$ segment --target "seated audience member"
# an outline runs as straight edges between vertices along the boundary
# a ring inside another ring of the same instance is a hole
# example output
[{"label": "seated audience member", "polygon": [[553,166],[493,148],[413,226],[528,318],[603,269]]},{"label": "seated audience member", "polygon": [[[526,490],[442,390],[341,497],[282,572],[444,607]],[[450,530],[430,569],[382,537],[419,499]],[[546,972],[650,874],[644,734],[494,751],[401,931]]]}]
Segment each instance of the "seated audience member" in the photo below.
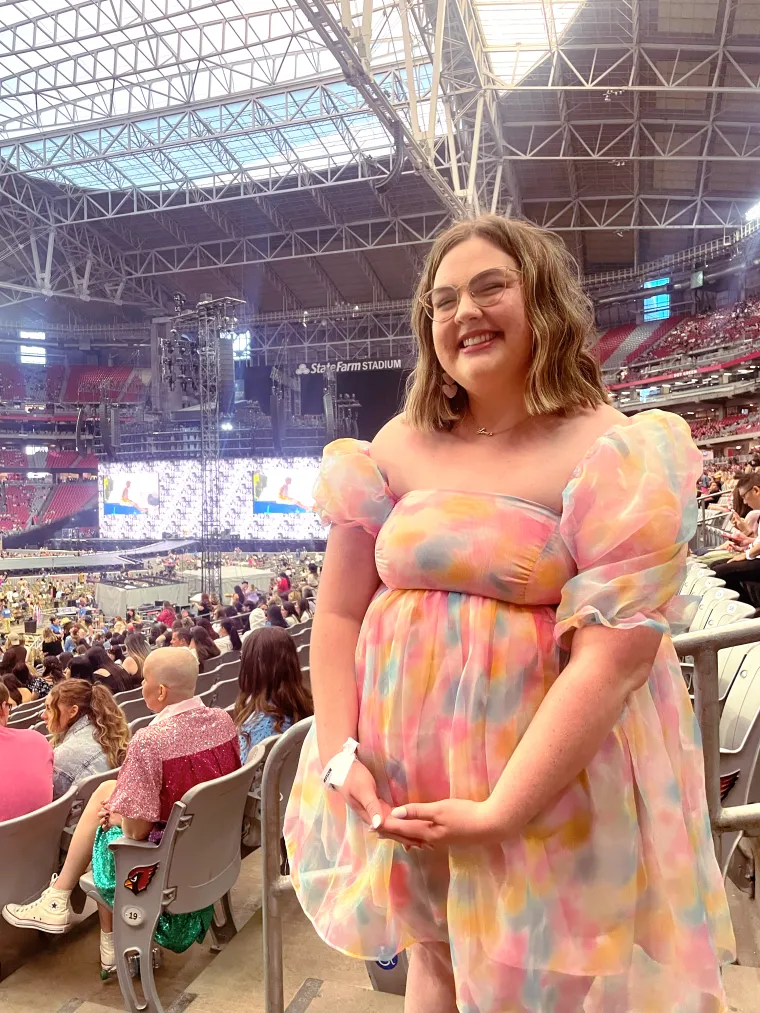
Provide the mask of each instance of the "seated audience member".
[{"label": "seated audience member", "polygon": [[297,610],[299,621],[300,623],[304,623],[310,620],[313,614],[310,607],[310,603],[309,599],[301,597],[297,604]]},{"label": "seated audience member", "polygon": [[175,647],[185,647],[190,648],[192,640],[191,629],[181,626],[172,630],[170,646]]},{"label": "seated audience member", "polygon": [[48,689],[58,683],[64,680],[64,667],[62,667],[62,658],[68,665],[69,657],[63,651],[60,655],[54,656],[47,656],[44,660],[42,673],[40,677],[47,684]]},{"label": "seated audience member", "polygon": [[102,645],[96,644],[89,649],[86,656],[93,668],[93,681],[102,683],[114,694],[133,688],[132,683],[128,675],[122,671],[121,667],[111,660]]},{"label": "seated audience member", "polygon": [[34,811],[50,803],[53,798],[53,750],[46,737],[31,729],[15,729],[7,727],[11,710],[9,693],[4,681],[0,681],[0,822],[14,819]]},{"label": "seated audience member", "polygon": [[43,655],[54,656],[59,655],[63,650],[63,645],[59,636],[48,626],[43,629],[42,636],[42,645],[41,649]]},{"label": "seated audience member", "polygon": [[26,650],[23,639],[18,634],[12,633],[6,639],[4,652],[0,664],[0,675],[6,673],[12,673],[17,664],[26,662]]},{"label": "seated audience member", "polygon": [[201,627],[196,626],[191,628],[190,632],[191,638],[190,648],[198,660],[199,666],[203,666],[205,662],[212,658],[219,657],[222,652],[217,645],[219,641],[212,641],[206,630]]},{"label": "seated audience member", "polygon": [[240,651],[242,646],[239,634],[230,619],[224,619],[221,623],[221,634],[214,643],[221,654],[231,651]]},{"label": "seated audience member", "polygon": [[93,774],[103,773],[121,765],[124,758],[129,737],[129,731],[125,715],[107,688],[99,683],[92,684],[80,679],[69,679],[53,687],[48,695],[43,717],[51,734],[54,751],[54,798],[60,797],[74,784]]},{"label": "seated audience member", "polygon": [[11,673],[7,673],[2,676],[2,681],[7,689],[14,707],[20,706],[23,702],[29,702],[23,700],[20,689],[20,685],[15,676]]},{"label": "seated audience member", "polygon": [[[112,904],[115,890],[114,859],[108,845],[122,835],[135,840],[159,840],[174,803],[195,785],[230,773],[240,767],[237,733],[230,716],[222,709],[209,709],[194,695],[198,671],[197,662],[189,651],[155,651],[144,664],[143,696],[149,708],[159,715],[151,724],[137,731],[129,746],[117,780],[105,782],[95,791],[78,822],[62,870],[38,899],[26,905],[10,904],[3,908],[2,915],[12,925],[58,934],[71,929],[73,916],[69,897],[92,860],[93,875],[99,892]],[[213,906],[193,914],[173,915],[167,912],[160,916],[154,936],[156,944],[179,953],[204,938],[213,917]],[[110,908],[99,906],[101,929],[100,955],[102,967],[113,968],[115,961],[113,945],[113,917]]]},{"label": "seated audience member", "polygon": [[219,633],[215,630],[209,619],[201,617],[196,620],[196,625],[205,629],[212,641],[217,641],[219,637]]},{"label": "seated audience member", "polygon": [[169,601],[164,601],[163,604],[162,610],[155,619],[159,623],[163,623],[169,626],[176,620],[176,614]]},{"label": "seated audience member", "polygon": [[65,652],[73,653],[77,645],[77,642],[79,638],[79,628],[71,625],[65,635],[63,646]]},{"label": "seated audience member", "polygon": [[205,617],[207,618],[211,613],[211,602],[208,593],[205,592],[201,593],[200,602],[197,608],[197,612],[198,616]]},{"label": "seated audience member", "polygon": [[[36,685],[32,686],[32,678],[26,663],[18,663],[13,670],[12,675],[15,679],[22,697],[22,702],[26,703],[39,698]],[[45,687],[45,695],[47,692],[47,687]]]},{"label": "seated audience member", "polygon": [[231,598],[231,605],[238,611],[241,609],[245,600],[245,594],[240,585],[235,585],[233,591]]},{"label": "seated audience member", "polygon": [[82,679],[91,684],[94,680],[94,675],[93,666],[85,655],[74,655],[69,664],[68,669],[68,679]]},{"label": "seated audience member", "polygon": [[253,608],[248,617],[248,630],[242,633],[241,638],[241,644],[249,637],[252,632],[265,626],[266,622],[266,611],[259,606]]},{"label": "seated audience member", "polygon": [[307,578],[307,585],[314,590],[318,589],[319,583],[319,573],[317,565],[313,562],[308,564],[309,574]]},{"label": "seated audience member", "polygon": [[289,628],[288,624],[283,616],[282,607],[280,604],[271,604],[267,609],[266,616],[267,620],[265,625],[273,627],[279,627],[285,629]]},{"label": "seated audience member", "polygon": [[122,662],[122,668],[129,678],[131,683],[135,688],[142,683],[144,662],[150,654],[150,648],[142,633],[132,632],[125,637],[125,646],[127,655]]},{"label": "seated audience member", "polygon": [[299,620],[296,605],[293,601],[287,600],[289,601],[284,602],[281,608],[282,615],[288,627],[292,627],[298,624]]},{"label": "seated audience member", "polygon": [[271,627],[258,630],[244,642],[239,675],[240,693],[235,705],[234,718],[240,739],[241,762],[245,763],[252,748],[271,735],[284,733],[291,725],[313,714],[313,705],[310,692],[303,683],[296,648],[292,638],[283,630]]}]

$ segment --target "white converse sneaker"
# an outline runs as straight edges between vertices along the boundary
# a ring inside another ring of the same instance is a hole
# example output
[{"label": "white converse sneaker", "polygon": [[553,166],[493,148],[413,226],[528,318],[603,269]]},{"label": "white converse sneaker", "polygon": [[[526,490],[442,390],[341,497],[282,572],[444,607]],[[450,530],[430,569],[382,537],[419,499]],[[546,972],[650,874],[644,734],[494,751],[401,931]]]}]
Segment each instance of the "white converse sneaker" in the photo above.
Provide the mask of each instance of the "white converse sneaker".
[{"label": "white converse sneaker", "polygon": [[49,885],[38,899],[27,904],[8,904],[1,910],[5,920],[16,927],[36,929],[53,934],[61,934],[68,931],[72,923],[72,911],[70,903],[70,892],[57,889],[54,884],[58,878],[54,874]]}]

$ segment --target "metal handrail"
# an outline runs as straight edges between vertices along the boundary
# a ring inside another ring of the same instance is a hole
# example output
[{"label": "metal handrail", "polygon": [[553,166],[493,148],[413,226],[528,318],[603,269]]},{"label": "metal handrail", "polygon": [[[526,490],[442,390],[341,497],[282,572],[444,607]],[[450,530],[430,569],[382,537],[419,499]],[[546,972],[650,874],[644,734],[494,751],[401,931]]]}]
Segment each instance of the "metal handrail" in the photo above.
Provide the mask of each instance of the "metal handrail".
[{"label": "metal handrail", "polygon": [[712,831],[718,834],[728,831],[741,831],[750,836],[760,836],[760,802],[726,808],[722,806],[720,786],[720,719],[718,665],[717,651],[760,641],[760,619],[739,622],[710,630],[681,634],[672,639],[679,658],[693,657],[693,684],[695,691],[695,713],[701,731],[704,760],[706,798]]},{"label": "metal handrail", "polygon": [[263,901],[262,905],[264,966],[265,970],[265,1013],[284,1013],[282,917],[280,907],[280,895],[293,890],[291,878],[280,874],[282,810],[283,800],[281,796],[281,777],[285,765],[295,752],[300,753],[303,742],[314,721],[311,717],[295,724],[283,734],[272,748],[265,765],[261,783],[262,823]]}]

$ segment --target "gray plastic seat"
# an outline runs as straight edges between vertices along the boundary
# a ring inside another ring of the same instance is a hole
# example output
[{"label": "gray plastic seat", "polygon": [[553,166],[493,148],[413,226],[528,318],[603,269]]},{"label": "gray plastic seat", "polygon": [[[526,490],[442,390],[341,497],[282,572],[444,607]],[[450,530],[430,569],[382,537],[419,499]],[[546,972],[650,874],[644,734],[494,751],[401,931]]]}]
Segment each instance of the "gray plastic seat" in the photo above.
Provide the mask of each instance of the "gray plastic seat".
[{"label": "gray plastic seat", "polygon": [[136,719],[152,713],[145,702],[144,698],[140,695],[139,699],[130,700],[120,705],[126,717],[128,724]]},{"label": "gray plastic seat", "polygon": [[133,689],[114,694],[114,700],[120,705],[130,701],[142,699],[142,685]]},{"label": "gray plastic seat", "polygon": [[133,736],[140,729],[150,724],[156,715],[154,712],[149,711],[148,713],[136,718],[132,721],[129,724],[130,735]]},{"label": "gray plastic seat", "polygon": [[686,577],[681,587],[680,594],[690,594],[693,587],[696,582],[706,576],[714,576],[713,572],[701,564],[696,564],[688,568]]},{"label": "gray plastic seat", "polygon": [[[237,679],[240,668],[240,663],[239,659],[233,659],[220,665],[216,668],[207,672],[203,672],[199,677],[199,681],[196,685],[196,695],[197,695],[219,682],[231,679]],[[202,691],[197,688],[205,678],[209,677],[208,682]]]},{"label": "gray plastic seat", "polygon": [[213,688],[202,696],[207,706],[215,707],[225,709],[230,706],[234,705],[240,692],[240,686],[237,678],[220,681]]},{"label": "gray plastic seat", "polygon": [[719,701],[721,714],[734,680],[742,668],[745,660],[753,645],[749,644],[722,650],[718,652],[719,683]]},{"label": "gray plastic seat", "polygon": [[689,594],[696,596],[702,596],[711,588],[725,586],[725,581],[711,574],[700,578],[696,581]]},{"label": "gray plastic seat", "polygon": [[[760,801],[760,771],[757,762],[760,745],[760,643],[750,647],[727,695],[720,721],[720,776],[722,804],[726,807]],[[741,832],[728,832],[721,835],[718,858],[723,872],[741,889],[748,891],[750,861],[738,847],[741,836]]]},{"label": "gray plastic seat", "polygon": [[213,687],[218,680],[214,669],[213,671],[205,672],[199,674],[196,682],[195,695],[200,695]]},{"label": "gray plastic seat", "polygon": [[15,710],[11,712],[11,716],[7,726],[16,729],[21,729],[30,728],[39,723],[44,709],[44,703],[42,706],[29,710],[23,714],[14,718]]},{"label": "gray plastic seat", "polygon": [[240,657],[240,652],[236,651],[228,651],[216,657],[208,659],[201,667],[201,671],[204,673],[214,670],[221,666],[234,661],[239,661]]},{"label": "gray plastic seat", "polygon": [[302,671],[310,667],[310,642],[302,643],[297,646],[297,650],[299,665]]},{"label": "gray plastic seat", "polygon": [[[73,786],[65,795],[33,813],[0,823],[0,854],[4,859],[0,864],[0,907],[8,903],[26,903],[36,898],[48,885],[53,874],[59,871],[62,835],[76,796],[76,790]],[[6,978],[24,959],[41,946],[38,934],[15,928],[0,918],[0,979]]]},{"label": "gray plastic seat", "polygon": [[739,598],[738,592],[723,587],[716,587],[707,588],[702,596],[689,628],[690,632],[701,630],[705,628],[714,607],[722,601],[735,600]]},{"label": "gray plastic seat", "polygon": [[710,612],[704,629],[707,630],[727,625],[748,618],[756,611],[753,606],[737,600],[728,600],[724,598],[715,605]]},{"label": "gray plastic seat", "polygon": [[[173,806],[160,844],[119,838],[111,844],[116,866],[116,888],[114,900],[114,941],[118,978],[125,1004],[130,1013],[164,1013],[153,977],[152,940],[159,915],[164,912],[179,914],[197,911],[221,901],[225,917],[224,922],[213,921],[212,932],[217,944],[229,941],[236,933],[229,896],[239,874],[241,859],[241,834],[249,790],[265,752],[260,744],[244,767],[220,778],[200,784],[191,789]],[[124,885],[134,879],[136,869],[147,867],[154,872],[145,888],[137,895]],[[139,973],[144,999],[138,1000],[128,966],[129,956],[139,957]],[[88,896],[103,904],[90,873],[80,879],[80,886]]]},{"label": "gray plastic seat", "polygon": [[61,839],[61,848],[63,852],[67,851],[78,820],[92,795],[104,782],[117,779],[119,768],[115,768],[108,771],[90,776],[72,786],[75,796],[63,835]]}]

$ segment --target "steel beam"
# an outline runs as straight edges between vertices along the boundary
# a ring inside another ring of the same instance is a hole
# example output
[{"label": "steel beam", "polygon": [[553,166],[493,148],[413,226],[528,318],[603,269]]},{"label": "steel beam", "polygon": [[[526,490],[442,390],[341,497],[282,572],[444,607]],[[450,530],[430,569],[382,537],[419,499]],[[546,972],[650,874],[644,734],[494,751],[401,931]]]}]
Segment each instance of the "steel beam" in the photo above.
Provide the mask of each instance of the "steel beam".
[{"label": "steel beam", "polygon": [[369,74],[361,55],[352,44],[342,26],[335,18],[330,7],[322,0],[294,0],[339,64],[347,81],[360,92],[387,131],[391,138],[397,129],[403,138],[406,151],[417,171],[427,183],[441,205],[454,218],[466,216],[466,210],[460,198],[456,195],[436,164],[431,163],[427,153],[416,139],[410,125],[399,113],[382,88],[378,87],[376,80]]}]

